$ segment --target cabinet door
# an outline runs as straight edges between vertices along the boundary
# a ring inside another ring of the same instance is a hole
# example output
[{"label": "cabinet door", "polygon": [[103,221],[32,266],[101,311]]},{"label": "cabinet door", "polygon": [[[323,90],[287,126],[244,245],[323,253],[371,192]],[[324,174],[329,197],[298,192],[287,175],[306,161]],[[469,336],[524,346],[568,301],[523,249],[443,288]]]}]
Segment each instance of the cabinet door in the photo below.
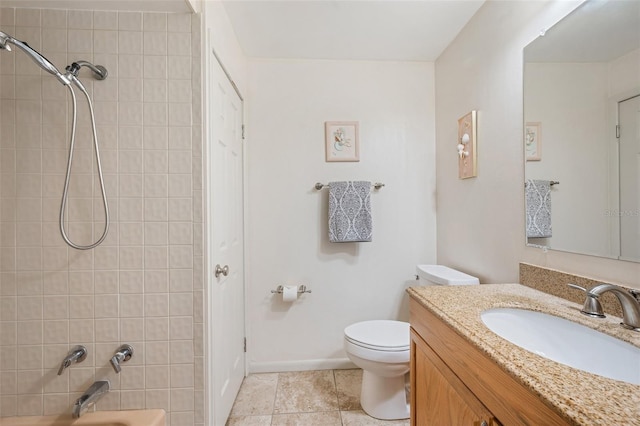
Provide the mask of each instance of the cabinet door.
[{"label": "cabinet door", "polygon": [[491,414],[484,406],[421,338],[414,334],[412,338],[412,417],[411,422],[412,426],[435,426],[446,425],[469,426],[486,426],[499,424]]}]

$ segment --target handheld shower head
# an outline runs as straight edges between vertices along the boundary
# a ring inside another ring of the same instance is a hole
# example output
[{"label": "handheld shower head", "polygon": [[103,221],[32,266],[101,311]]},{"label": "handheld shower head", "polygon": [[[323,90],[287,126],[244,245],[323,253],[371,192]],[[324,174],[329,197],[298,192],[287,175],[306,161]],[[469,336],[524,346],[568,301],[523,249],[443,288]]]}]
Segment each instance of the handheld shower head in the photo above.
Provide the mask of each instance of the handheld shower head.
[{"label": "handheld shower head", "polygon": [[65,85],[70,85],[70,80],[58,71],[58,69],[48,60],[42,55],[31,47],[25,42],[18,40],[11,36],[5,33],[0,31],[0,48],[11,51],[9,42],[19,48],[37,64],[44,70],[57,77],[60,82]]},{"label": "handheld shower head", "polygon": [[11,51],[11,49],[10,45],[7,44],[9,37],[7,34],[0,31],[0,49]]}]

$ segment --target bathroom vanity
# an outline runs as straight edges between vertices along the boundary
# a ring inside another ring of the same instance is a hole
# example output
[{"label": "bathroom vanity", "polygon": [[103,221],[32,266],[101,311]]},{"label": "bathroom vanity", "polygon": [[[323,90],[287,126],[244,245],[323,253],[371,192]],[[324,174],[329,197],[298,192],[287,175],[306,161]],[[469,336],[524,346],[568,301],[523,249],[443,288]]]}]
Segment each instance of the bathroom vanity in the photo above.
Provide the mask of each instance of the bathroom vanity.
[{"label": "bathroom vanity", "polygon": [[409,289],[411,326],[411,426],[423,426],[447,424],[482,426],[513,425],[594,425],[599,424],[640,425],[640,386],[599,376],[558,363],[523,349],[493,333],[482,322],[481,313],[489,309],[501,307],[524,309],[552,314],[599,330],[636,346],[640,346],[640,333],[623,329],[619,324],[620,319],[613,317],[598,320],[586,317],[579,313],[580,305],[518,284],[497,284],[466,287],[415,287]]}]

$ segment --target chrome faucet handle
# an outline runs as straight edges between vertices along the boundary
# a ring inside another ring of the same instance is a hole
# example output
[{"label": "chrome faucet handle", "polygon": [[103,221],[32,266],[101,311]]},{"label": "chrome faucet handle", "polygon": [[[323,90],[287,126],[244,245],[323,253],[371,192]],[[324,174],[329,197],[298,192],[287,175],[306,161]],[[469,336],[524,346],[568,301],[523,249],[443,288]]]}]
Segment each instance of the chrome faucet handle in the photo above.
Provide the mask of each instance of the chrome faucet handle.
[{"label": "chrome faucet handle", "polygon": [[605,318],[602,306],[598,299],[598,295],[594,294],[589,290],[583,287],[571,283],[567,283],[569,287],[583,291],[587,297],[584,302],[582,310],[580,312],[586,315],[599,318]]},{"label": "chrome faucet handle", "polygon": [[87,350],[85,346],[78,345],[73,348],[67,355],[63,360],[58,371],[57,375],[62,375],[65,369],[71,366],[72,363],[77,363],[81,362],[85,360],[87,356]]},{"label": "chrome faucet handle", "polygon": [[117,351],[111,359],[110,362],[113,368],[116,373],[120,373],[121,369],[121,363],[129,361],[133,355],[134,350],[132,346],[127,344],[123,344]]}]

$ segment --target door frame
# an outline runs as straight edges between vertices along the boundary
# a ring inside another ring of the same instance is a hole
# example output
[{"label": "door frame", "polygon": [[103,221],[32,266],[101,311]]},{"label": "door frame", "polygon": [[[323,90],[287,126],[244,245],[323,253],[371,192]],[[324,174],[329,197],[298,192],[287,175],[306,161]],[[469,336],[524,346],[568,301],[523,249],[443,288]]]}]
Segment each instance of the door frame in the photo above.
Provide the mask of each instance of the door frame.
[{"label": "door frame", "polygon": [[242,157],[243,171],[243,192],[242,196],[243,210],[243,221],[242,225],[243,233],[243,269],[244,319],[245,353],[243,370],[246,378],[248,371],[248,362],[246,342],[248,328],[247,323],[247,286],[246,249],[248,240],[247,235],[247,207],[248,203],[247,190],[247,153],[245,124],[246,110],[245,99],[213,46],[211,29],[203,25],[203,41],[201,51],[202,55],[201,67],[201,82],[203,89],[203,97],[201,103],[202,111],[202,142],[203,168],[202,173],[203,195],[202,203],[203,209],[203,274],[204,296],[203,304],[205,310],[204,314],[203,341],[205,382],[204,387],[204,405],[205,425],[213,426],[214,410],[213,398],[209,395],[211,383],[213,382],[213,371],[211,367],[213,363],[210,338],[211,332],[211,317],[209,283],[212,273],[208,259],[210,252],[210,242],[209,233],[211,226],[208,220],[211,200],[209,182],[211,175],[211,170],[209,158],[210,150],[208,143],[208,138],[211,126],[208,119],[210,110],[209,103],[211,92],[208,75],[211,71],[210,66],[210,53],[215,58],[216,66],[220,67],[241,101],[243,151]]},{"label": "door frame", "polygon": [[[610,211],[617,211],[620,207],[619,180],[619,140],[616,134],[616,128],[619,124],[619,103],[630,99],[640,95],[639,89],[629,89],[608,97],[607,132],[607,141],[609,144],[609,171],[608,182],[609,196],[608,207]],[[610,218],[608,227],[609,239],[609,252],[612,258],[622,261],[620,249],[620,220],[614,217]]]}]

